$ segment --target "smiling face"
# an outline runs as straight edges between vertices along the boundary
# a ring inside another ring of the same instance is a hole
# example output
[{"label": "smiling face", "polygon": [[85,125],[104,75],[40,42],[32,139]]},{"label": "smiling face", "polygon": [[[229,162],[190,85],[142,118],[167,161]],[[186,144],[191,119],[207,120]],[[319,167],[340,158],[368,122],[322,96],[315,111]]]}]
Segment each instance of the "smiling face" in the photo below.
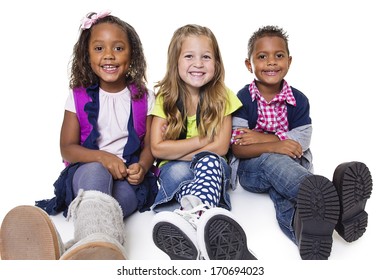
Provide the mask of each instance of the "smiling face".
[{"label": "smiling face", "polygon": [[180,78],[185,82],[190,93],[199,93],[200,88],[209,82],[215,76],[215,57],[211,40],[202,34],[201,36],[187,36],[182,43],[181,50],[178,60],[178,70]]},{"label": "smiling face", "polygon": [[255,44],[249,61],[248,58],[245,63],[249,71],[254,73],[257,79],[257,83],[258,88],[262,94],[276,94],[280,91],[281,83],[288,71],[292,59],[287,50],[286,43],[282,38],[275,36],[266,36],[257,40]]},{"label": "smiling face", "polygon": [[127,35],[117,24],[105,23],[101,23],[93,27],[91,31],[91,36],[89,42],[89,54],[91,67],[94,72],[99,78],[99,86],[104,90],[108,92],[118,92],[122,90],[126,87],[126,75],[129,69],[131,58],[131,47],[128,40]]}]

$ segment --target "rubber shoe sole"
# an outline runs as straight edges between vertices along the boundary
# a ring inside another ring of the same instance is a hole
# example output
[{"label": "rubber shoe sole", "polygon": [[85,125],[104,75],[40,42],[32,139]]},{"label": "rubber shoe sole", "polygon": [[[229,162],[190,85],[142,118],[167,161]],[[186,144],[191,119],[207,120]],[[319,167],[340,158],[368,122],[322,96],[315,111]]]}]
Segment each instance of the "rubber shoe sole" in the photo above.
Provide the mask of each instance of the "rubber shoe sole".
[{"label": "rubber shoe sole", "polygon": [[105,242],[93,242],[95,243],[90,243],[79,246],[73,250],[62,256],[61,260],[126,260],[125,256],[121,253],[118,247],[112,244]]},{"label": "rubber shoe sole", "polygon": [[313,175],[305,179],[301,185],[298,193],[297,200],[296,219],[298,219],[296,228],[295,229],[301,258],[305,260],[307,259],[314,260],[326,260],[330,256],[333,242],[332,237],[333,232],[338,220],[339,214],[339,199],[335,188],[331,181],[319,175]]},{"label": "rubber shoe sole", "polygon": [[188,222],[178,215],[172,212],[161,212],[155,215],[153,230],[153,240],[156,246],[165,253],[173,260],[197,260],[199,257],[199,252],[196,241],[196,231]]},{"label": "rubber shoe sole", "polygon": [[366,230],[368,223],[368,215],[365,210],[366,202],[370,197],[372,190],[372,179],[371,174],[368,168],[364,163],[358,162],[347,162],[349,163],[344,163],[338,166],[335,171],[333,177],[333,182],[337,190],[340,201],[340,216],[335,229],[342,238],[348,242],[352,242],[360,238]]},{"label": "rubber shoe sole", "polygon": [[60,258],[59,241],[59,237],[51,220],[47,213],[38,207],[24,205],[22,206],[18,206],[9,211],[3,220],[1,227],[0,237],[2,241],[1,244],[1,259],[6,260],[56,260]]},{"label": "rubber shoe sole", "polygon": [[245,232],[238,222],[235,221],[227,210],[220,208],[213,208],[208,210],[201,216],[197,230],[197,238],[201,254],[205,259],[212,260],[258,260],[250,251],[247,246],[247,240]]},{"label": "rubber shoe sole", "polygon": [[69,248],[67,250],[61,257],[60,260],[126,260],[127,258],[124,247],[115,239],[105,234],[101,233],[95,233],[84,238]]}]

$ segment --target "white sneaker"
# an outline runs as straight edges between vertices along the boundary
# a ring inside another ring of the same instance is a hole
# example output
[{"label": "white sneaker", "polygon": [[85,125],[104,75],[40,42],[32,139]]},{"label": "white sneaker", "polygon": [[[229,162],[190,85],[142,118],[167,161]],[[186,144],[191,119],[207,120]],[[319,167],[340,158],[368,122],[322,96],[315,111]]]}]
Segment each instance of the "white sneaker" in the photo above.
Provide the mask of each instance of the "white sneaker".
[{"label": "white sneaker", "polygon": [[167,211],[157,213],[153,219],[153,241],[158,248],[169,255],[170,259],[175,260],[195,260],[199,258],[199,252],[197,243],[196,230],[194,226],[196,223],[195,218],[189,213],[183,213],[181,209],[175,212]]},{"label": "white sneaker", "polygon": [[216,207],[217,208],[212,208],[206,211],[201,215],[197,224],[197,241],[202,257],[208,260],[257,260],[257,259],[248,248],[246,235],[242,227],[235,220],[231,212],[225,209]]},{"label": "white sneaker", "polygon": [[180,216],[193,226],[193,227],[196,231],[197,227],[198,221],[201,216],[206,211],[209,209],[210,209],[210,207],[204,204],[199,204],[199,205],[189,210],[185,210],[179,209],[174,210],[174,213],[178,214]]}]

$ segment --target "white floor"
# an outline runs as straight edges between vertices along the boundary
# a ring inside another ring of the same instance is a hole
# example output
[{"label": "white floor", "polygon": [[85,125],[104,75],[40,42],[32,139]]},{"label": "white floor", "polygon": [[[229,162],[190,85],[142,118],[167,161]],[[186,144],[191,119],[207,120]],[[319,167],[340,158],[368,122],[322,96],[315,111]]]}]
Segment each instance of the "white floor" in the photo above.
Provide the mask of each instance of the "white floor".
[{"label": "white floor", "polygon": [[[297,247],[282,232],[276,222],[273,204],[267,194],[257,194],[249,193],[240,188],[231,193],[232,212],[245,230],[248,240],[249,247],[260,260],[253,265],[265,267],[267,279],[278,279],[288,275],[295,279],[319,280],[323,277],[339,276],[340,279],[372,279],[373,275],[377,273],[380,229],[380,204],[376,181],[380,181],[376,168],[376,161],[374,155],[367,154],[364,160],[370,168],[374,184],[372,195],[367,202],[366,212],[370,215],[367,230],[360,239],[352,243],[346,243],[335,231],[333,237],[333,246],[330,258],[327,262],[309,261],[301,261]],[[87,278],[98,279],[107,279],[121,267],[158,268],[156,267],[173,268],[171,267],[193,269],[202,268],[205,273],[196,279],[210,279],[210,267],[241,266],[253,266],[252,262],[195,261],[187,262],[170,261],[169,257],[155,246],[152,239],[152,227],[151,223],[154,213],[151,211],[142,213],[136,213],[125,220],[127,239],[127,253],[130,261],[124,262],[103,262],[100,266],[93,262],[60,262],[48,263],[42,262],[0,261],[0,274],[25,274],[25,279],[34,274],[40,278],[41,272],[45,272],[47,278],[59,271],[60,280],[71,276],[74,270]],[[18,184],[12,184],[8,173],[1,177],[0,190],[0,221],[9,210],[18,205],[25,204],[32,205],[36,199],[51,198],[52,187],[46,187],[55,178],[53,170],[50,175],[46,177],[35,176],[33,184],[24,184],[21,189]],[[51,217],[57,228],[64,242],[69,241],[73,236],[73,223],[65,219],[62,214]],[[334,161],[326,161],[316,173],[328,175],[336,164]],[[247,279],[245,275],[237,277],[228,276],[230,280],[235,279]],[[61,165],[51,165],[50,169],[58,169]],[[181,277],[177,279],[194,279]],[[31,179],[35,175],[31,171]],[[38,170],[38,165],[33,167]],[[26,268],[20,271],[20,267]]]},{"label": "white floor", "polygon": [[[249,247],[260,260],[269,261],[292,260],[300,260],[298,249],[281,231],[275,219],[275,214],[272,202],[266,194],[254,194],[246,192],[241,188],[239,188],[231,194],[231,199],[233,207],[232,212],[245,230],[248,238]],[[136,260],[169,260],[169,257],[155,246],[152,239],[152,231],[151,220],[154,214],[152,211],[141,213],[135,213],[125,221],[128,240],[127,243],[127,250],[129,259]],[[378,233],[378,214],[374,210],[374,202],[368,199],[366,211],[369,213],[369,225],[365,233],[362,238],[352,243],[346,243],[335,231],[333,238],[334,242],[330,258],[330,260],[345,260],[370,261],[379,250]],[[52,218],[63,240],[66,241],[72,238],[73,230],[72,222],[65,219],[61,214]]]}]

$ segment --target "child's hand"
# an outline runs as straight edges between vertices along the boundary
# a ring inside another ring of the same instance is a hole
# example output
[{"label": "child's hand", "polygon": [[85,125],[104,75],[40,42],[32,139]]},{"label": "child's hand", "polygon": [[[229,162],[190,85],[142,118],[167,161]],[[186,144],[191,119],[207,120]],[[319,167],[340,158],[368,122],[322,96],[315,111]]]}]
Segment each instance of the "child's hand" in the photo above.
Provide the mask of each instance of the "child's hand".
[{"label": "child's hand", "polygon": [[102,152],[102,153],[100,161],[105,168],[110,172],[113,178],[114,179],[123,180],[128,176],[127,169],[124,163],[120,158],[115,155],[106,152]]},{"label": "child's hand", "polygon": [[143,167],[138,163],[133,163],[135,164],[132,164],[128,167],[127,172],[128,176],[126,178],[129,183],[133,185],[137,185],[141,183],[143,180],[145,175],[145,171]]},{"label": "child's hand", "polygon": [[293,158],[301,158],[302,154],[303,156],[302,146],[296,141],[289,139],[281,141],[274,143],[273,142],[274,147],[274,151],[275,153],[284,154],[289,156]]},{"label": "child's hand", "polygon": [[255,144],[268,142],[277,141],[279,140],[278,137],[272,134],[267,134],[249,129],[250,128],[240,128],[236,130],[235,130],[233,134],[235,134],[233,136],[232,143],[236,145],[242,145],[240,146]]}]

